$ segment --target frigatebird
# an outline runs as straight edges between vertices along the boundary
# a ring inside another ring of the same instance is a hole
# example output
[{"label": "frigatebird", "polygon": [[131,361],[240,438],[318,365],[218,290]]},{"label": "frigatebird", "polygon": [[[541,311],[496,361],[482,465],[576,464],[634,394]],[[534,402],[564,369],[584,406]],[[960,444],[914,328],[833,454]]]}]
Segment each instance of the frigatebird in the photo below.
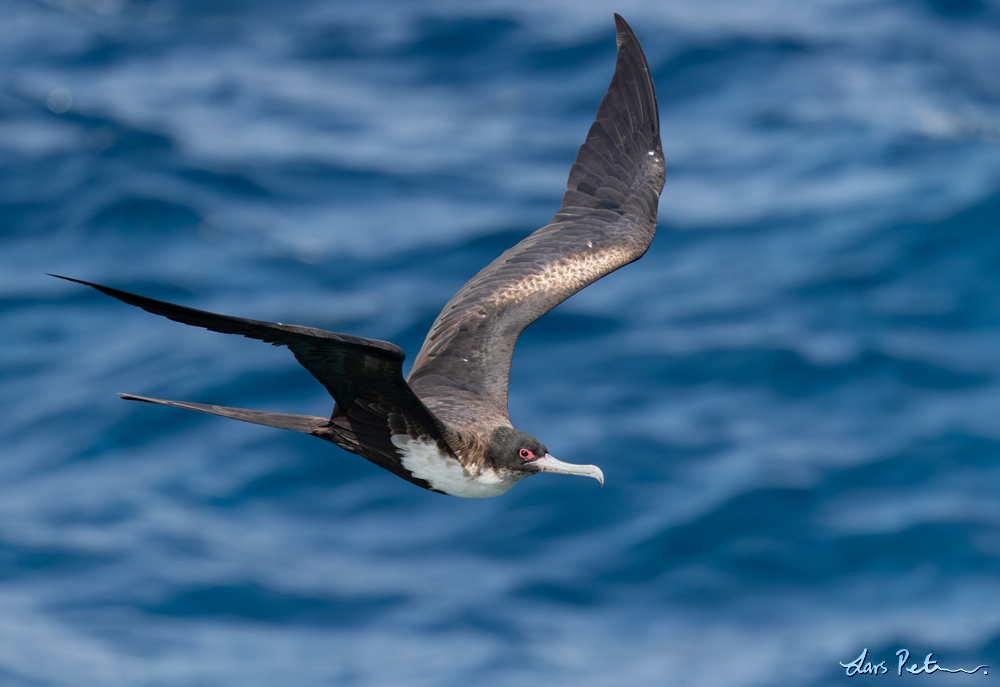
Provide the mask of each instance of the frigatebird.
[{"label": "frigatebird", "polygon": [[328,391],[335,401],[331,418],[285,414],[120,394],[121,398],[192,410],[257,424],[303,432],[327,440],[425,489],[460,497],[492,497],[506,492],[516,482],[539,471],[593,477],[603,485],[603,473],[597,466],[569,464],[553,458],[541,441],[512,427],[507,408],[509,370],[516,339],[528,325],[579,290],[643,255],[654,237],[659,196],[666,179],[655,91],[643,50],[630,26],[616,13],[618,57],[612,81],[571,169],[560,209],[547,224],[499,256],[464,285],[436,318],[406,380],[402,374],[404,351],[392,343],[301,326],[260,321],[215,314],[144,297],[105,286],[61,276],[168,319],[222,333],[237,334],[287,348]]}]

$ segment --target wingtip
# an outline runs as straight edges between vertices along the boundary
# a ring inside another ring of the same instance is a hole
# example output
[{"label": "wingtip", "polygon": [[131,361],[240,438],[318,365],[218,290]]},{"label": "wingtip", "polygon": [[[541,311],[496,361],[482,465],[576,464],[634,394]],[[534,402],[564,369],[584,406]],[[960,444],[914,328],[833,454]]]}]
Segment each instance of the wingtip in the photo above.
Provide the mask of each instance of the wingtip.
[{"label": "wingtip", "polygon": [[87,286],[100,290],[109,287],[103,287],[97,284],[73,278],[55,274],[51,273],[45,273],[49,276],[57,278]]},{"label": "wingtip", "polygon": [[626,42],[632,40],[632,41],[636,40],[634,32],[629,25],[620,14],[616,13],[614,15],[616,25],[617,39],[617,44],[619,48]]},{"label": "wingtip", "polygon": [[625,65],[634,64],[643,75],[642,79],[645,83],[648,90],[648,97],[652,115],[649,119],[653,123],[656,140],[656,149],[662,149],[662,145],[659,140],[659,122],[658,105],[655,86],[652,80],[652,74],[646,57],[637,36],[621,15],[614,13],[616,25],[618,58],[616,68],[618,72],[629,70]]},{"label": "wingtip", "polygon": [[45,273],[46,275],[65,280],[78,283],[86,284],[86,282],[81,282],[80,280],[52,273]]}]

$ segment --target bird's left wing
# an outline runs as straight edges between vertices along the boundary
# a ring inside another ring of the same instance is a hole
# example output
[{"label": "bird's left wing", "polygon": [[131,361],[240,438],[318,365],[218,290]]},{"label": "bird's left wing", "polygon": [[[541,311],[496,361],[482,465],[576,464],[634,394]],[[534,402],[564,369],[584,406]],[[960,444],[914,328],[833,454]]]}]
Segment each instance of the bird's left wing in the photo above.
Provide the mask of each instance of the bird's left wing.
[{"label": "bird's left wing", "polygon": [[430,488],[426,481],[413,477],[402,463],[392,437],[405,434],[413,439],[426,438],[435,440],[443,451],[450,453],[449,431],[410,389],[402,375],[403,350],[391,343],[301,326],[267,322],[216,314],[137,295],[109,287],[66,277],[58,277],[92,287],[119,300],[175,321],[217,332],[240,335],[290,349],[300,364],[325,386],[336,402],[329,422],[309,416],[297,416],[125,395],[126,400],[138,400],[194,410],[254,423],[306,432],[326,439],[422,487]]}]

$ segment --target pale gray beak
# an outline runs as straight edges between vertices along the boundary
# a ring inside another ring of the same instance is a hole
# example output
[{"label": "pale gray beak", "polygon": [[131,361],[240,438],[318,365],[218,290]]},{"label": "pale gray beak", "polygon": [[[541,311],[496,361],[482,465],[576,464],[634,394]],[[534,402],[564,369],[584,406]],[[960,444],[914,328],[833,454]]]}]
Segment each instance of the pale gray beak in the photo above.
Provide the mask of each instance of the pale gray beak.
[{"label": "pale gray beak", "polygon": [[535,466],[542,472],[550,472],[554,473],[590,477],[596,479],[603,488],[604,478],[602,471],[597,466],[591,465],[580,465],[567,463],[557,460],[549,454],[545,455],[529,463]]}]

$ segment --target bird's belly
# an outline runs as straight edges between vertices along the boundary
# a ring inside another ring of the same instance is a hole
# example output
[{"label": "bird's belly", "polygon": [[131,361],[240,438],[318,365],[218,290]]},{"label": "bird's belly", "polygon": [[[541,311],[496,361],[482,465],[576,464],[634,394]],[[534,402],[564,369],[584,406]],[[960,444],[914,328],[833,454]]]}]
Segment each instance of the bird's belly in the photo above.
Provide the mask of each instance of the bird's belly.
[{"label": "bird's belly", "polygon": [[394,435],[391,440],[398,449],[403,467],[415,477],[425,480],[434,489],[456,497],[471,498],[486,498],[501,495],[527,474],[521,475],[514,473],[502,474],[488,468],[479,470],[478,474],[473,475],[454,457],[440,450],[436,442],[431,439],[413,439],[406,435]]}]

